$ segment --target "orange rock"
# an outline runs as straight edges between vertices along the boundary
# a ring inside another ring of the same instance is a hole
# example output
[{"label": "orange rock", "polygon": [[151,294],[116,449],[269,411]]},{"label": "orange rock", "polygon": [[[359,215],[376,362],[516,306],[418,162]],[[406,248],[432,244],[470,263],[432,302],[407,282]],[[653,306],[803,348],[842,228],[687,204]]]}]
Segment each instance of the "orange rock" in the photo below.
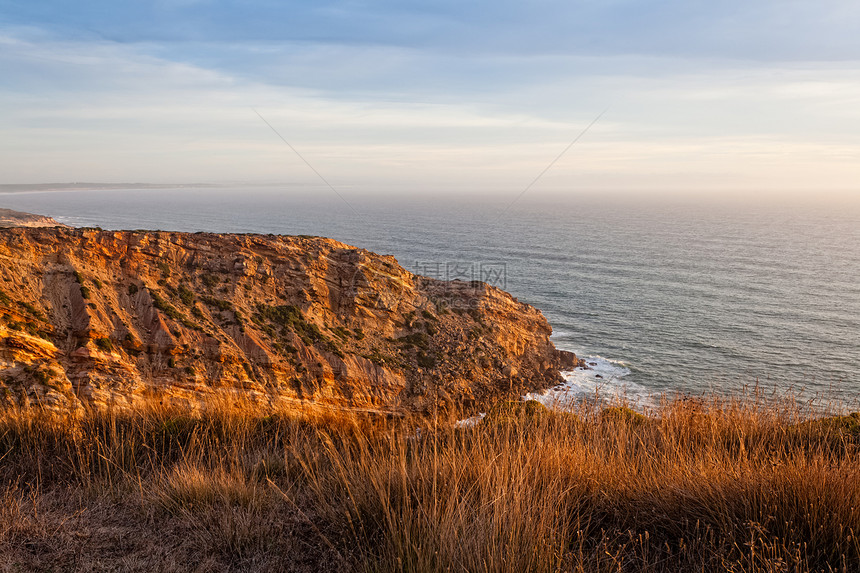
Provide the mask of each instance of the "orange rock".
[{"label": "orange rock", "polygon": [[31,316],[13,304],[0,304],[0,328],[25,315],[47,338],[6,333],[2,339],[13,368],[52,358],[72,383],[79,400],[92,404],[133,403],[154,392],[188,402],[231,388],[262,402],[363,409],[427,409],[458,404],[478,408],[508,393],[521,393],[553,385],[559,380],[559,367],[576,359],[557,352],[549,339],[551,328],[538,310],[485,283],[446,282],[411,274],[394,260],[326,238],[221,234],[82,230],[65,228],[15,228],[0,230],[0,284],[7,299],[26,304],[39,315]]}]

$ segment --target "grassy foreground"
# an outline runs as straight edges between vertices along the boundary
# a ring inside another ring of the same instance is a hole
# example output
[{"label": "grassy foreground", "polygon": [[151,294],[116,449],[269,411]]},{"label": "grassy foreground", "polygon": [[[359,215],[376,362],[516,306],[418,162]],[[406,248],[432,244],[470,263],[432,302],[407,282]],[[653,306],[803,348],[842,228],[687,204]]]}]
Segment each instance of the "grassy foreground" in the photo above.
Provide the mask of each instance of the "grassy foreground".
[{"label": "grassy foreground", "polygon": [[500,571],[510,572],[601,571],[762,571],[860,571],[860,416],[811,421],[801,404],[748,400],[673,400],[650,419],[626,409],[585,405],[575,414],[552,414],[536,406],[501,405],[480,425],[458,429],[451,420],[383,420],[344,415],[258,415],[240,404],[222,404],[197,417],[155,406],[132,412],[91,414],[78,419],[59,418],[34,410],[5,410],[0,419],[0,571]]}]

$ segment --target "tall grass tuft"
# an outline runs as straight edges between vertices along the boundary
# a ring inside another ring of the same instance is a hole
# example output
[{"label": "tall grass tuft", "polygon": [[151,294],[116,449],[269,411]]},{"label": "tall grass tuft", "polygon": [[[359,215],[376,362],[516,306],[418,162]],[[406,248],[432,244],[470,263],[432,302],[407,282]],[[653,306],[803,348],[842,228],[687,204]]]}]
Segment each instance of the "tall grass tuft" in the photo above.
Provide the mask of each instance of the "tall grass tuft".
[{"label": "tall grass tuft", "polygon": [[[70,560],[78,569],[179,570],[179,563],[199,563],[207,570],[550,572],[565,571],[667,572],[682,571],[860,571],[860,425],[856,416],[816,418],[806,404],[788,399],[779,402],[754,395],[741,398],[667,399],[647,417],[624,406],[583,403],[576,412],[552,412],[536,405],[502,404],[477,425],[464,427],[451,418],[384,417],[341,412],[258,411],[252,404],[236,401],[211,404],[192,413],[155,404],[134,410],[93,412],[77,417],[63,417],[33,409],[8,410],[0,419],[0,567],[14,562],[40,570]],[[112,530],[123,534],[119,548],[103,540]]]}]

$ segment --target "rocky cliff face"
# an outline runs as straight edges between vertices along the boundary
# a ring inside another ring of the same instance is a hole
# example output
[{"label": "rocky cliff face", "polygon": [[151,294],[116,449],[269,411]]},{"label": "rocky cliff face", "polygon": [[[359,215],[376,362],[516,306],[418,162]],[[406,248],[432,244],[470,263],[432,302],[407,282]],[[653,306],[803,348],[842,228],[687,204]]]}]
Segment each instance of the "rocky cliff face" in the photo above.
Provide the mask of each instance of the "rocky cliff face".
[{"label": "rocky cliff face", "polygon": [[0,229],[0,399],[74,410],[86,406],[125,405],[152,399],[192,404],[205,397],[227,393],[258,402],[381,410],[407,408],[421,411],[459,403],[476,409],[504,394],[519,394],[556,383],[562,365],[573,366],[576,357],[556,351],[549,339],[551,329],[541,312],[484,283],[444,282],[407,273],[395,260],[325,238],[30,228]]}]

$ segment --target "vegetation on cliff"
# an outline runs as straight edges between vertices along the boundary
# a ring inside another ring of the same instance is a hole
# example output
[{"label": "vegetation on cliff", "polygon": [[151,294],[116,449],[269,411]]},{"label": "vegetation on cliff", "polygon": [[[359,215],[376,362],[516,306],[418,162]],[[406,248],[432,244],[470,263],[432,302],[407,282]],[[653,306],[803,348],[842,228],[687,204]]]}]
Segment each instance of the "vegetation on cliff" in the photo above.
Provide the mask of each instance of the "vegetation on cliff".
[{"label": "vegetation on cliff", "polygon": [[7,409],[0,418],[0,565],[4,570],[105,571],[434,571],[502,572],[855,571],[860,567],[860,440],[854,415],[811,421],[803,403],[746,400],[674,400],[647,417],[620,406],[609,409],[586,403],[575,413],[553,413],[537,405],[511,402],[499,405],[483,423],[461,428],[448,417],[400,418],[291,409],[262,417],[252,403],[214,403],[198,416],[157,403],[115,411],[95,410],[76,418],[58,416],[41,409]]},{"label": "vegetation on cliff", "polygon": [[91,407],[130,406],[154,397],[188,407],[219,394],[241,392],[264,408],[303,403],[370,410],[423,410],[460,405],[477,409],[506,394],[514,396],[558,382],[560,367],[574,359],[555,350],[549,339],[551,328],[541,313],[498,289],[480,282],[446,282],[411,274],[389,256],[382,256],[325,238],[132,231],[113,232],[94,229],[17,229],[0,230],[0,390],[13,402],[70,411]]}]

